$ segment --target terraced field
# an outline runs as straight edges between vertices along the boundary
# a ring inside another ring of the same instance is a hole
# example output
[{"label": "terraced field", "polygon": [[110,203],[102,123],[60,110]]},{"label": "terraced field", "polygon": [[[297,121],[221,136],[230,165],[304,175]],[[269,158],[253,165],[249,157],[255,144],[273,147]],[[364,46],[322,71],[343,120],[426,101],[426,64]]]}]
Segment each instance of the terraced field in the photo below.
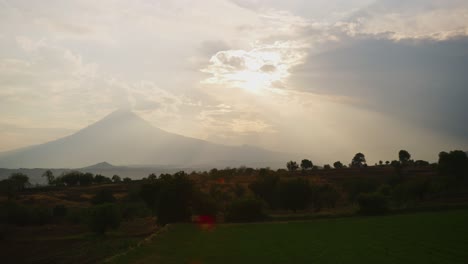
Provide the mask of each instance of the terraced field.
[{"label": "terraced field", "polygon": [[360,217],[316,220],[304,222],[244,224],[232,224],[218,225],[212,230],[206,230],[194,225],[184,224],[172,225],[164,232],[160,234],[151,242],[113,260],[116,263],[271,263],[433,263],[468,263],[468,210],[408,214],[374,217]]}]

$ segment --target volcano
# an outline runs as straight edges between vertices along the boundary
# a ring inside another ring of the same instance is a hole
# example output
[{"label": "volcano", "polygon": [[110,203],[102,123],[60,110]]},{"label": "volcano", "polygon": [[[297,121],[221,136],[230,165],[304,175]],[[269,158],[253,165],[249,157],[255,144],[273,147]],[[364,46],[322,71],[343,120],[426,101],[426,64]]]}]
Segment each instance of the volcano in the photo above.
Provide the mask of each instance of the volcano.
[{"label": "volcano", "polygon": [[265,164],[285,163],[291,157],[283,153],[275,152],[252,146],[245,145],[239,146],[228,146],[170,133],[153,126],[131,111],[123,110],[117,110],[99,121],[71,135],[49,142],[3,153],[0,157],[0,167],[7,168],[79,168],[103,161],[121,165],[166,165],[186,167],[201,165],[209,165],[214,167]]}]

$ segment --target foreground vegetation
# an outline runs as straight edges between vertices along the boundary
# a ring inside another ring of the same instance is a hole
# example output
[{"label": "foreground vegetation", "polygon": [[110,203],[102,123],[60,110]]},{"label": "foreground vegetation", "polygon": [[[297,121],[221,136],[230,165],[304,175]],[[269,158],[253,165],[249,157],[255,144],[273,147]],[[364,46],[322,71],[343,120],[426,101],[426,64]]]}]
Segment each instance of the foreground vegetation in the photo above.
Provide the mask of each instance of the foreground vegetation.
[{"label": "foreground vegetation", "polygon": [[301,222],[264,223],[260,224],[230,224],[220,225],[209,231],[193,225],[177,224],[170,226],[166,232],[160,234],[150,243],[131,251],[113,260],[114,263],[225,263],[389,263],[465,263],[468,258],[468,210],[457,211],[422,213],[373,217],[342,218]]},{"label": "foreground vegetation", "polygon": [[[62,255],[56,256],[54,251],[39,249],[44,245],[53,245],[59,240],[61,245],[70,245],[62,250],[68,255],[73,255],[71,250],[77,246],[90,253],[77,255],[69,260],[78,263],[86,262],[90,257],[95,261],[117,252],[110,250],[94,250],[94,245],[109,246],[120,240],[123,244],[110,247],[125,250],[125,245],[135,243],[149,234],[148,230],[159,230],[167,224],[193,222],[207,227],[223,223],[258,222],[285,220],[302,220],[326,217],[378,215],[415,211],[429,211],[439,209],[468,208],[468,156],[462,151],[440,152],[438,163],[432,164],[422,161],[412,161],[409,152],[401,150],[398,160],[367,166],[364,154],[357,152],[348,168],[339,162],[334,163],[335,170],[330,166],[318,167],[308,160],[302,160],[300,166],[294,161],[287,162],[286,169],[273,170],[269,168],[254,169],[245,167],[187,173],[182,171],[174,174],[151,175],[141,180],[122,179],[117,175],[110,177],[72,171],[56,176],[47,170],[44,174],[50,186],[30,187],[28,175],[17,173],[0,182],[0,240],[10,253],[23,250],[21,243],[27,242],[29,251],[34,252],[34,259],[63,260]],[[143,219],[146,225],[131,227],[147,231],[135,234],[124,229]],[[12,263],[30,262],[30,256],[19,255]],[[49,234],[46,230],[60,230],[55,234]],[[42,231],[39,235],[20,235]],[[227,228],[221,224],[220,230]],[[347,233],[344,227],[340,232]]]}]

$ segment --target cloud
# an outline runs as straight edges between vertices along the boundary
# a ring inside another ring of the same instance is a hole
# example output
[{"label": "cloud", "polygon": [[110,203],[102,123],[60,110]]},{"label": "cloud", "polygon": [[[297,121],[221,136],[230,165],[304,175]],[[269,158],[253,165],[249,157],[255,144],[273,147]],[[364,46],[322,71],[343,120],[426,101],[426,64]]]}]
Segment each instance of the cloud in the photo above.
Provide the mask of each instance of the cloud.
[{"label": "cloud", "polygon": [[278,41],[271,44],[262,44],[258,45],[251,50],[231,50],[221,51],[215,54],[210,60],[210,64],[201,71],[212,75],[203,82],[207,84],[226,85],[232,87],[243,88],[247,90],[254,91],[263,89],[284,88],[284,83],[289,76],[289,70],[296,65],[301,64],[305,54],[303,51],[305,45],[292,41],[288,41],[282,42]]},{"label": "cloud", "polygon": [[418,126],[436,130],[463,140],[467,140],[468,127],[463,120],[468,120],[468,116],[464,108],[464,100],[468,95],[466,87],[468,79],[463,69],[468,68],[468,59],[467,54],[468,38],[461,38],[444,41],[424,40],[400,41],[396,42],[391,40],[370,38],[350,39],[347,44],[322,54],[309,56],[306,63],[295,68],[292,72],[290,85],[302,90],[320,94],[339,95],[359,99],[354,102],[357,106],[374,111],[378,111],[413,123]]},{"label": "cloud", "polygon": [[435,0],[399,1],[381,0],[373,4],[356,12],[348,19],[336,24],[352,36],[360,34],[383,35],[393,40],[408,39],[427,39],[444,40],[459,36],[464,36],[468,35],[468,4],[466,1],[452,0],[445,1]]},{"label": "cloud", "polygon": [[196,117],[201,130],[203,134],[197,136],[205,139],[223,144],[239,144],[246,143],[250,139],[254,139],[268,135],[276,132],[272,124],[269,124],[262,115],[248,110],[249,109],[241,109],[236,106],[232,106],[224,104],[218,104],[220,105],[209,106],[202,110]]},{"label": "cloud", "polygon": [[[169,120],[180,114],[178,108],[185,104],[193,104],[192,100],[186,97],[172,93],[160,88],[152,81],[143,81],[131,82],[119,79],[100,68],[97,63],[88,61],[80,55],[68,49],[51,44],[47,40],[35,41],[26,37],[18,37],[17,42],[18,47],[27,55],[29,59],[0,59],[0,85],[2,85],[0,101],[3,114],[0,118],[0,122],[9,118],[19,117],[15,109],[20,108],[31,116],[30,125],[38,127],[60,127],[78,129],[118,108],[128,107],[157,116],[164,127],[164,120]],[[35,112],[40,108],[41,112]]]}]

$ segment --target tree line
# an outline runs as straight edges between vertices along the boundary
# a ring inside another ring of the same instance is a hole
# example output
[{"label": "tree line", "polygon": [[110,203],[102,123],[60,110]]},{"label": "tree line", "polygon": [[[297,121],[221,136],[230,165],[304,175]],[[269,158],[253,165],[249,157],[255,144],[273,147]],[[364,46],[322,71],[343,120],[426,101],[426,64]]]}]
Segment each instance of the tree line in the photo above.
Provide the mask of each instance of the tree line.
[{"label": "tree line", "polygon": [[[199,219],[215,219],[222,217],[229,222],[261,221],[269,218],[269,213],[276,211],[289,211],[293,214],[298,211],[317,212],[332,210],[340,206],[356,206],[359,213],[366,214],[379,214],[394,210],[409,208],[429,199],[440,198],[468,191],[468,158],[466,152],[460,151],[440,152],[437,165],[433,168],[436,174],[425,177],[414,177],[405,168],[418,165],[407,151],[402,150],[398,154],[398,160],[392,163],[393,172],[385,177],[351,177],[337,182],[324,178],[317,179],[300,173],[293,173],[300,167],[294,162],[287,162],[287,170],[273,170],[269,168],[254,169],[246,167],[219,169],[202,172],[163,174],[159,176],[152,174],[142,180],[129,185],[127,197],[122,201],[115,199],[111,190],[102,189],[90,200],[91,206],[80,214],[59,205],[47,214],[43,211],[25,210],[10,204],[11,208],[4,211],[11,212],[10,219],[20,218],[25,219],[48,219],[45,215],[59,217],[64,215],[68,218],[87,223],[94,232],[103,233],[110,228],[116,228],[123,218],[153,214],[161,226],[170,223],[192,221],[194,216],[203,216]],[[48,170],[44,174],[50,184],[58,186],[85,186],[93,184],[118,183],[126,181],[117,176],[110,178],[100,175],[71,171],[55,177]],[[23,174],[13,174],[9,179],[2,181],[2,185],[20,192],[24,189],[29,179]],[[350,167],[365,168],[365,154],[357,153],[351,161]],[[302,170],[314,170],[314,164],[309,160],[303,160],[300,165]],[[248,184],[241,184],[232,179],[245,175],[251,179]],[[337,160],[335,168],[343,168]]]}]

